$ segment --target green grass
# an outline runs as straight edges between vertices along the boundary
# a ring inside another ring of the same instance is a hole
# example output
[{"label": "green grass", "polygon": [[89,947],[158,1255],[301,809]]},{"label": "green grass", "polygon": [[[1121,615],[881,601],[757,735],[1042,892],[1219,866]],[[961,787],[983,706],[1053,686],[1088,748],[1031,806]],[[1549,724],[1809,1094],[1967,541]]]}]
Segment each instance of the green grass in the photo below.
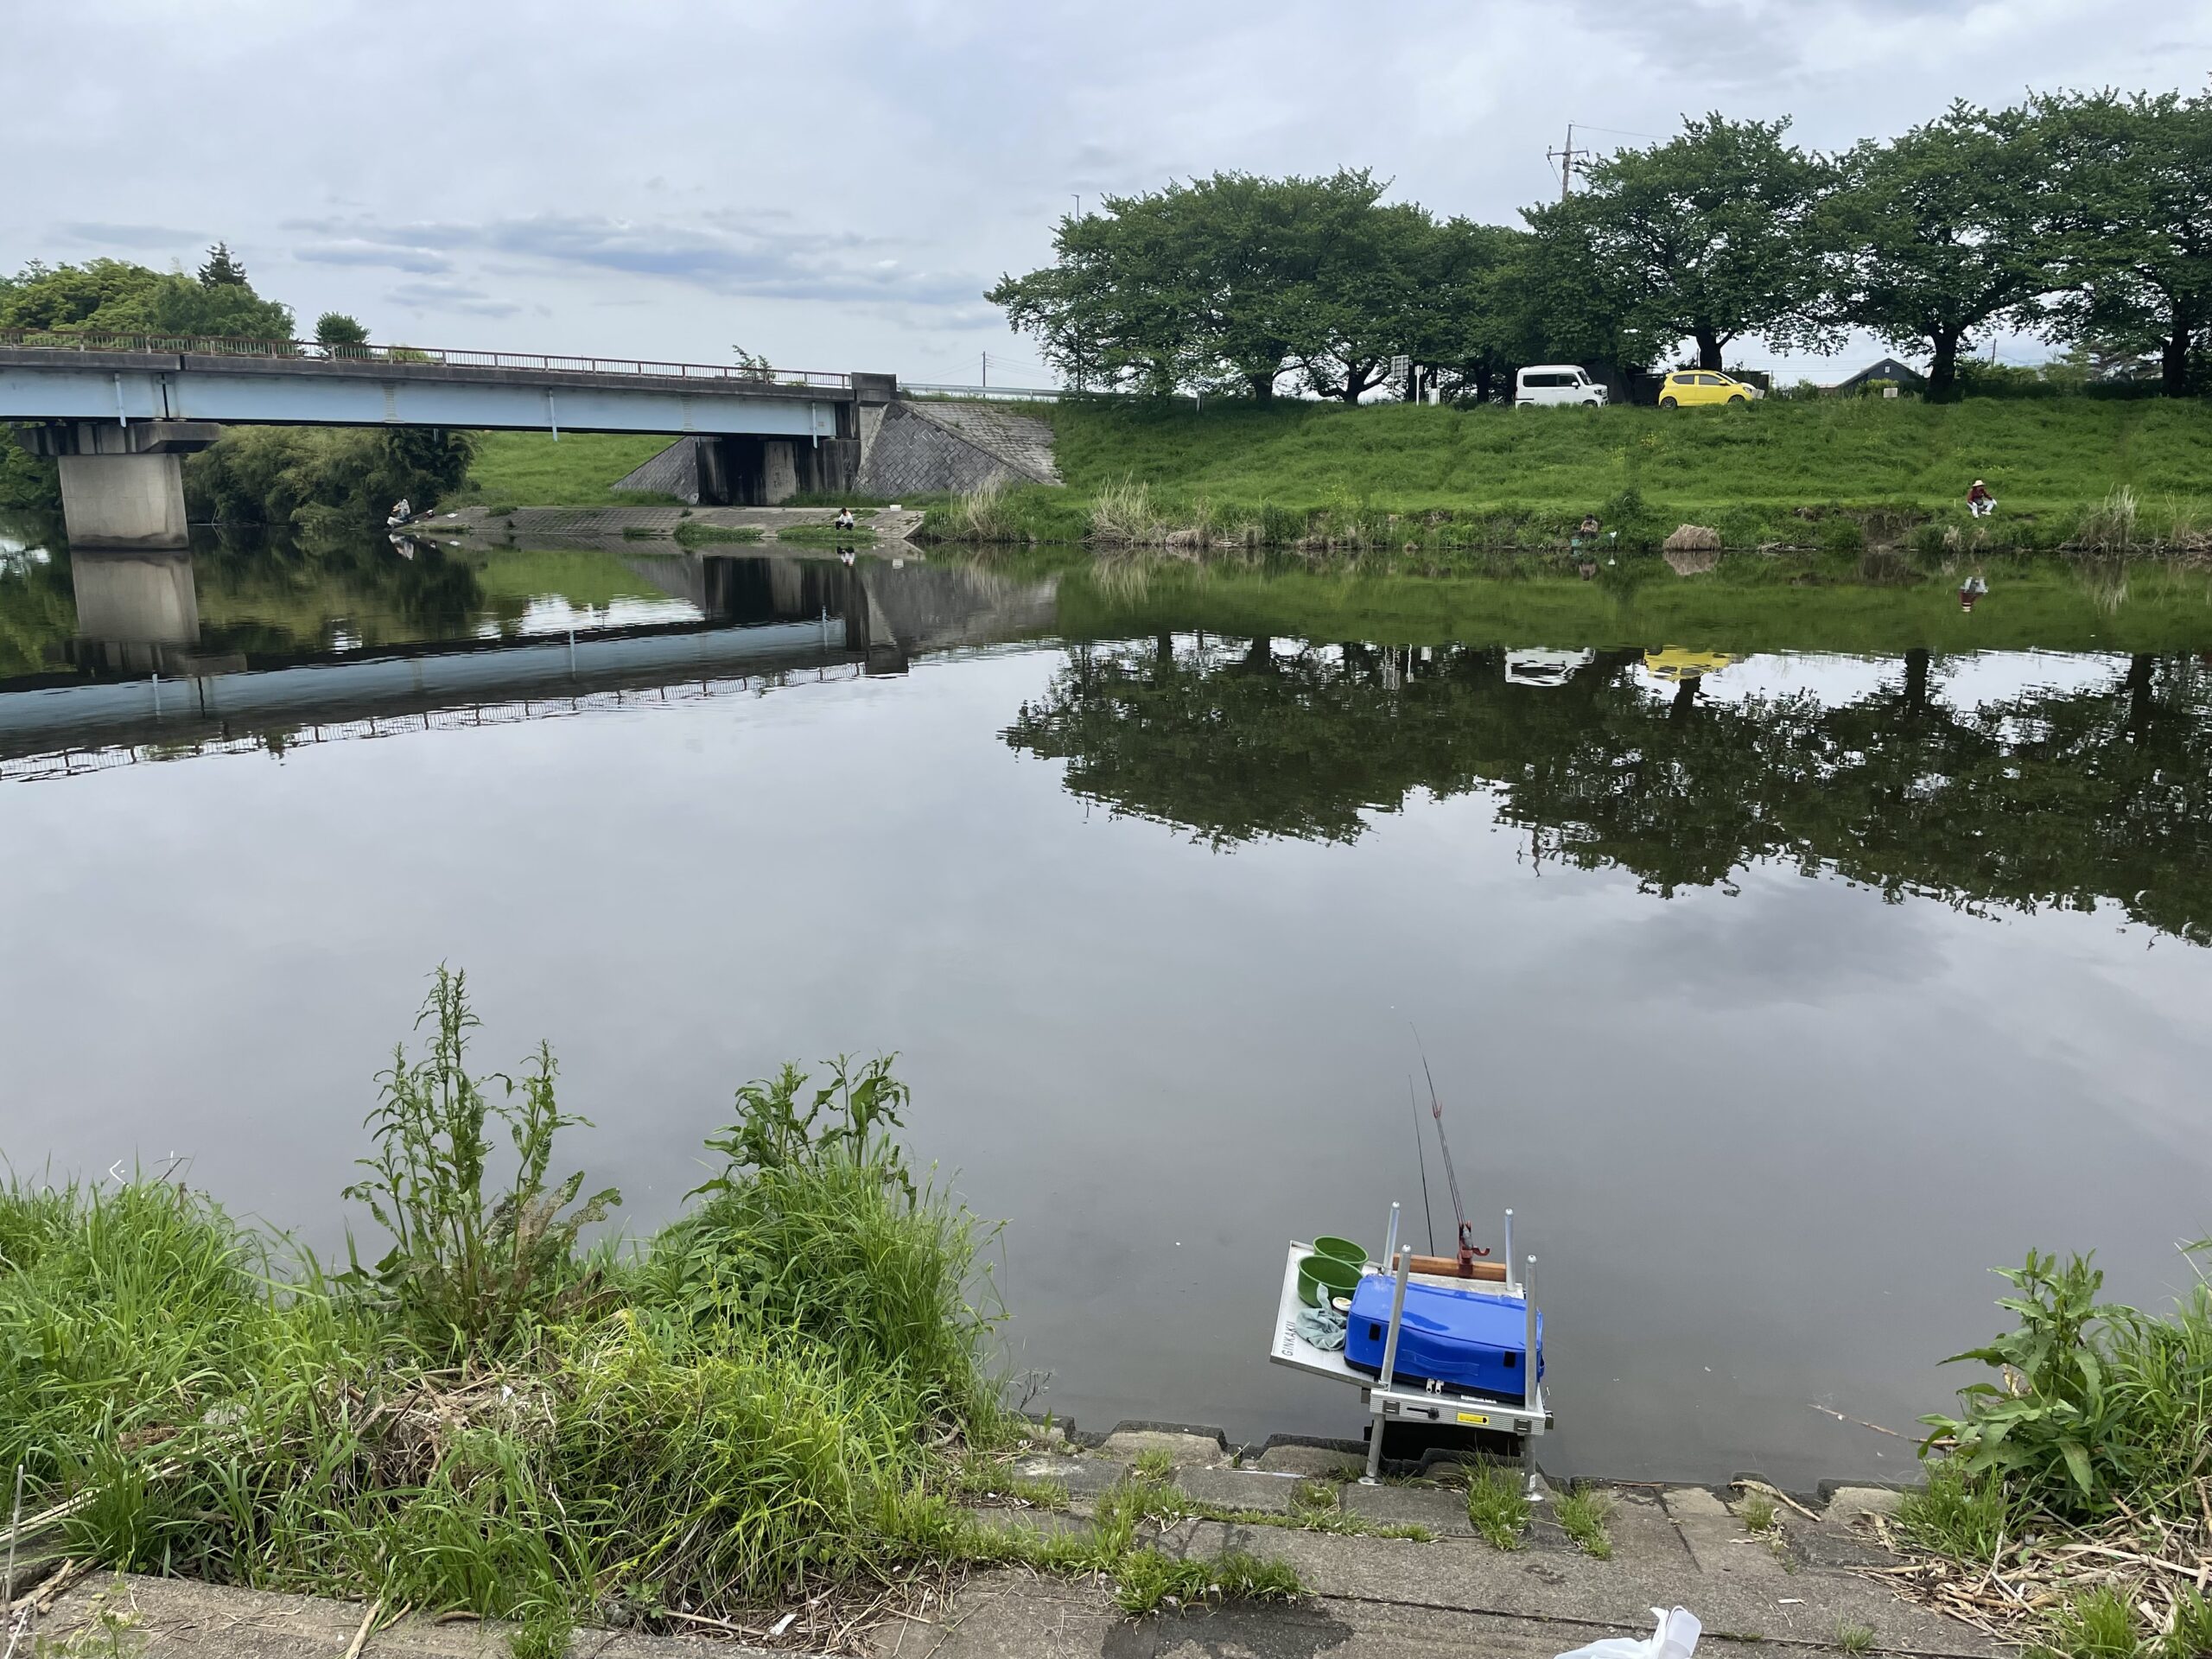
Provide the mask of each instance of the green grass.
[{"label": "green grass", "polygon": [[1198,414],[1179,406],[1071,403],[1033,410],[1055,425],[1058,465],[1072,492],[1088,496],[1132,477],[1184,498],[1236,505],[1328,506],[1332,493],[1405,511],[1507,502],[1597,506],[1631,486],[1654,501],[1746,502],[1790,506],[1834,502],[1903,502],[1929,507],[1961,500],[1974,477],[1987,477],[2007,512],[2099,501],[2118,483],[2149,497],[2212,498],[2212,408],[2192,402],[1974,399],[1951,405],[1851,400],[1770,403],[1742,410],[1669,411],[1630,407],[1554,411],[1389,405],[1351,409],[1319,404],[1221,404]]},{"label": "green grass", "polygon": [[762,530],[751,526],[722,526],[692,521],[680,524],[674,533],[675,541],[686,547],[715,543],[751,544],[760,543],[763,537]]},{"label": "green grass", "polygon": [[1173,1454],[1165,1448],[1154,1447],[1141,1451],[1134,1461],[1134,1472],[1138,1480],[1148,1482],[1166,1482],[1173,1479],[1176,1467]]},{"label": "green grass", "polygon": [[[1929,524],[2012,547],[2055,547],[2104,512],[2116,486],[2135,492],[2135,530],[2146,541],[2201,538],[2212,516],[2212,410],[2201,403],[1978,400],[1949,405],[1847,400],[1769,403],[1745,410],[1673,412],[1630,407],[1550,411],[1392,405],[1358,408],[1291,402],[1266,407],[1224,402],[1201,412],[1167,404],[1072,401],[1029,410],[1053,425],[1065,489],[1021,488],[980,504],[971,499],[930,504],[926,533],[955,540],[1271,545],[1305,543],[1364,550],[1562,544],[1583,513],[1594,512],[1628,546],[1652,546],[1681,522],[1713,526],[1730,550],[1775,543],[1841,553]],[[1961,505],[1968,482],[1986,476],[2003,503],[1995,520],[1969,521]]]},{"label": "green grass", "polygon": [[1484,1462],[1471,1471],[1467,1496],[1469,1519],[1478,1534],[1497,1548],[1510,1551],[1521,1548],[1530,1516],[1530,1503],[1518,1471],[1508,1465]]},{"label": "green grass", "polygon": [[1859,1655],[1872,1651],[1878,1634],[1870,1626],[1842,1621],[1837,1627],[1836,1640],[1838,1647],[1846,1654]]},{"label": "green grass", "polygon": [[675,498],[647,493],[612,492],[607,486],[669,446],[675,440],[669,435],[569,433],[556,440],[550,434],[486,431],[474,434],[476,449],[465,487],[438,503],[441,511],[469,505],[594,506],[672,505]]},{"label": "green grass", "polygon": [[1764,1493],[1751,1491],[1745,1494],[1735,1504],[1735,1513],[1747,1530],[1756,1534],[1766,1534],[1775,1528],[1777,1519],[1777,1510],[1772,1500]]},{"label": "green grass", "polygon": [[1605,1491],[1584,1482],[1575,1484],[1560,1497],[1556,1507],[1558,1522],[1570,1539],[1586,1554],[1598,1560],[1610,1560],[1614,1551],[1607,1524],[1613,1501]]}]

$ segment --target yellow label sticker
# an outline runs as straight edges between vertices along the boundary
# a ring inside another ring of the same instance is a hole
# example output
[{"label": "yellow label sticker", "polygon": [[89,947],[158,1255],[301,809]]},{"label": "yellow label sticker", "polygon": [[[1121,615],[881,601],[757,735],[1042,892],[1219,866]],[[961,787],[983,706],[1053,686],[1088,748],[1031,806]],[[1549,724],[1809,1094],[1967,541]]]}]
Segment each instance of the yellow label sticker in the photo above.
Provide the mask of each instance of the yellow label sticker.
[{"label": "yellow label sticker", "polygon": [[1487,1426],[1490,1421],[1486,1415],[1462,1411],[1457,1414],[1457,1421],[1462,1424],[1479,1427]]}]

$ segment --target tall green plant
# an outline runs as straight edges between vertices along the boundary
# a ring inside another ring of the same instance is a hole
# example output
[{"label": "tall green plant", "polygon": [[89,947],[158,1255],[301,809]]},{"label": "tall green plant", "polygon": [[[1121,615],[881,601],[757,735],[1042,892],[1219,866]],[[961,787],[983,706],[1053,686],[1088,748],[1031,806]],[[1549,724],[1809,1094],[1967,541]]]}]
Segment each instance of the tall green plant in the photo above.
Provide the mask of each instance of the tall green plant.
[{"label": "tall green plant", "polygon": [[[465,975],[442,967],[415,1024],[434,1029],[428,1055],[410,1064],[403,1044],[379,1079],[383,1098],[367,1119],[378,1147],[375,1157],[357,1160],[372,1176],[345,1189],[393,1236],[394,1246],[372,1270],[353,1261],[352,1282],[381,1289],[402,1317],[436,1339],[462,1351],[503,1349],[534,1320],[571,1306],[589,1285],[574,1255],[579,1233],[621,1201],[618,1190],[607,1187],[578,1205],[582,1171],[548,1188],[548,1173],[557,1131],[589,1120],[561,1111],[555,1095],[556,1060],[543,1041],[520,1080],[497,1072],[474,1078],[466,1068],[468,1033],[480,1024],[468,1005]],[[518,1161],[505,1186],[487,1192],[494,1123],[505,1127]]]},{"label": "tall green plant", "polygon": [[2069,1484],[2080,1505],[2101,1505],[2125,1462],[2127,1411],[2120,1392],[2108,1386],[2107,1356],[2098,1338],[2104,1330],[2134,1335],[2142,1318],[2132,1306],[2098,1302],[2104,1274],[2077,1255],[2061,1270],[2056,1257],[2031,1251],[2024,1268],[1998,1270],[2023,1294],[1998,1302],[2018,1317],[2018,1325],[1988,1344],[1950,1357],[1944,1363],[1972,1360],[2000,1369],[2004,1386],[1982,1381],[1961,1389],[1964,1417],[1926,1416],[1934,1440],[1948,1437],[1969,1478],[1996,1472],[2016,1478],[2031,1492],[2069,1509],[2065,1489]]},{"label": "tall green plant", "polygon": [[855,1072],[849,1057],[841,1055],[829,1063],[830,1076],[801,1109],[800,1099],[811,1077],[787,1061],[774,1079],[755,1079],[737,1090],[738,1118],[722,1134],[707,1138],[706,1148],[723,1154],[728,1162],[722,1173],[687,1194],[687,1198],[728,1194],[749,1179],[749,1173],[778,1172],[836,1162],[878,1166],[886,1184],[897,1186],[911,1202],[917,1194],[901,1149],[887,1131],[902,1125],[901,1111],[911,1101],[911,1090],[891,1073],[895,1055],[878,1055]]}]

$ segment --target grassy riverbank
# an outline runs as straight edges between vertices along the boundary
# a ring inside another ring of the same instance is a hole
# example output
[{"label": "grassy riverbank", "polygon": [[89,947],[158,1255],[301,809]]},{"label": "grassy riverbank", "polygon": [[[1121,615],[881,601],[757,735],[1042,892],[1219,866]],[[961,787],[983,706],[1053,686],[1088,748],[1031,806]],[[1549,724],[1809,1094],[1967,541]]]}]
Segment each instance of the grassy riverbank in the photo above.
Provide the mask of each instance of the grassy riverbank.
[{"label": "grassy riverbank", "polygon": [[[1775,401],[1746,409],[1674,412],[1634,407],[1557,410],[1225,403],[1198,412],[1185,405],[1072,402],[1030,410],[1053,424],[1065,488],[1013,490],[994,501],[945,503],[931,512],[929,532],[951,539],[1337,546],[1357,550],[1559,545],[1589,512],[1631,546],[1650,546],[1685,522],[1714,528],[1728,549],[1776,543],[1843,550],[1950,530],[1995,550],[2061,546],[2091,531],[2119,489],[2133,493],[2132,540],[2196,545],[2212,530],[2212,405],[2078,399],[1931,404],[1861,400]],[[1966,487],[1986,477],[2003,504],[1996,518],[1977,524],[1962,510]]]},{"label": "grassy riverbank", "polygon": [[[552,1654],[578,1618],[677,1630],[821,1595],[829,1610],[900,1590],[917,1567],[993,1559],[1114,1573],[1129,1606],[1210,1587],[1135,1542],[1135,1517],[1071,1541],[990,1529],[953,1501],[1014,1429],[984,1368],[994,1306],[976,1257],[988,1230],[908,1173],[893,1136],[906,1096],[885,1062],[836,1065],[820,1087],[793,1070],[740,1090],[735,1121],[706,1143],[723,1165],[677,1222],[632,1248],[580,1246],[579,1232],[620,1201],[553,1170],[561,1110],[546,1049],[506,1078],[468,1073],[464,988],[442,974],[426,1014],[428,1052],[386,1073],[363,1179],[349,1191],[391,1236],[389,1254],[336,1275],[181,1185],[144,1177],[118,1190],[14,1183],[0,1192],[0,1466],[28,1471],[27,1546],[121,1567],[521,1619],[524,1650]],[[1247,1591],[1281,1592],[1287,1575],[1253,1566]]]},{"label": "grassy riverbank", "polygon": [[[1773,400],[1749,409],[1678,411],[1630,407],[1557,410],[1224,401],[1198,411],[1181,403],[1074,401],[1027,410],[1053,425],[1065,488],[1019,488],[988,501],[933,501],[925,534],[953,540],[1337,545],[1358,550],[1558,545],[1590,512],[1632,545],[1652,544],[1684,522],[1713,527],[1729,549],[1773,543],[1843,550],[1951,529],[1998,550],[2059,547],[2090,531],[2118,488],[2133,493],[2135,541],[2191,546],[2212,539],[2212,404],[2064,399],[1973,399],[1950,405],[1874,400]],[[457,503],[594,506],[637,499],[606,487],[662,446],[649,435],[480,434],[469,484]],[[1986,477],[2002,503],[1995,519],[1976,524],[1962,511],[1967,484]]]},{"label": "grassy riverbank", "polygon": [[2103,1275],[2085,1261],[2031,1255],[2023,1268],[2005,1272],[2016,1293],[2002,1303],[2018,1322],[1989,1344],[1956,1357],[1990,1367],[1997,1376],[1967,1387],[1958,1418],[1929,1417],[1937,1452],[1925,1491],[1908,1496],[1898,1517],[1909,1537],[1937,1560],[1911,1586],[1946,1609],[2070,1659],[2200,1659],[2212,1649],[2212,1286],[2200,1268],[2212,1259],[2212,1239],[2185,1247],[2200,1274],[2184,1299],[2164,1318],[2099,1300]]}]

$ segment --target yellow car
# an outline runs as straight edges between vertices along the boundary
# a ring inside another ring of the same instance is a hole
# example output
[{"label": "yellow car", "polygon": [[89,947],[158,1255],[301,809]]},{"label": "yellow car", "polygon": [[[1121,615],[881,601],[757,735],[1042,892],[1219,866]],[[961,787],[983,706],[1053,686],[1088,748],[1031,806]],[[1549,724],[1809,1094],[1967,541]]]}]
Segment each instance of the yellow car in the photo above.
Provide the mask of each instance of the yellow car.
[{"label": "yellow car", "polygon": [[1644,669],[1659,679],[1675,683],[1719,672],[1736,660],[1732,655],[1675,647],[1669,647],[1658,651],[1647,651],[1643,656]]},{"label": "yellow car", "polygon": [[1659,406],[1662,408],[1709,404],[1745,404],[1764,396],[1760,388],[1714,371],[1678,371],[1667,375],[1660,386]]}]

